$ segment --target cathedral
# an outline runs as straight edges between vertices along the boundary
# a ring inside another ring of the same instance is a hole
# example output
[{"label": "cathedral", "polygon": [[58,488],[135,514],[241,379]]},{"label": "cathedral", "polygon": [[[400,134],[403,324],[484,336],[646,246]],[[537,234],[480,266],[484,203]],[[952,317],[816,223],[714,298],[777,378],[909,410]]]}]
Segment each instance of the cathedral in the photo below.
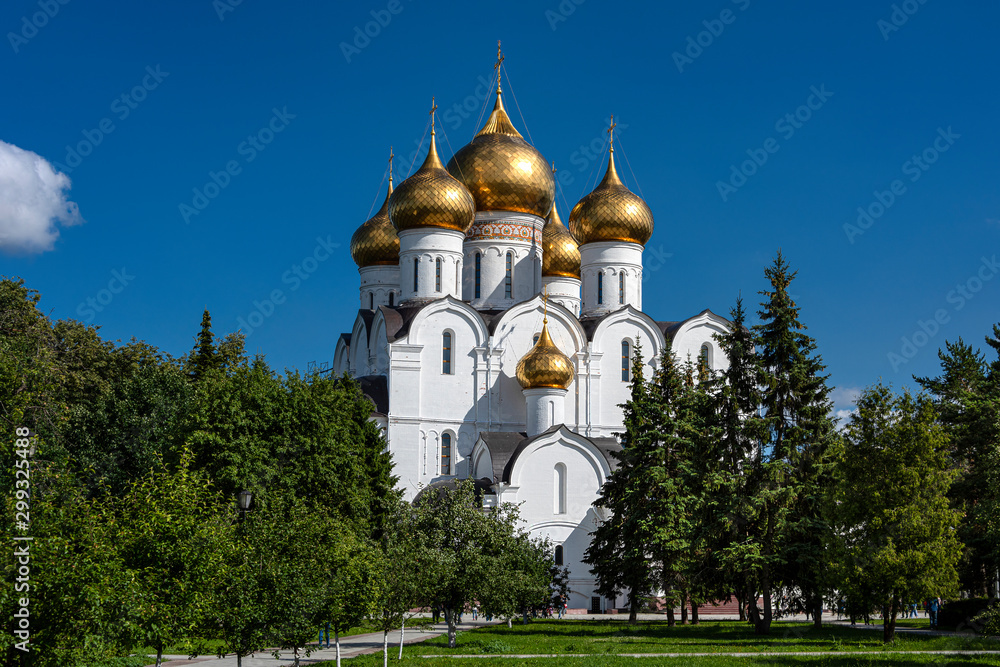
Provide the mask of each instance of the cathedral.
[{"label": "cathedral", "polygon": [[352,331],[341,335],[336,345],[333,371],[353,375],[376,407],[372,416],[386,437],[406,499],[413,499],[424,487],[472,477],[483,492],[484,504],[517,503],[527,530],[552,542],[556,564],[570,568],[570,609],[601,611],[616,604],[597,595],[594,579],[582,559],[602,510],[592,507],[622,448],[614,434],[623,430],[622,404],[628,400],[632,356],[639,349],[650,377],[664,348],[680,360],[697,359],[718,371],[728,364],[713,335],[725,332],[731,323],[707,310],[685,320],[659,321],[642,311],[643,281],[643,250],[653,231],[653,215],[645,201],[627,188],[617,174],[612,134],[604,179],[571,209],[566,227],[556,209],[554,173],[539,151],[522,137],[505,111],[498,68],[495,106],[481,130],[444,165],[437,150],[432,109],[430,147],[421,167],[393,189],[391,170],[387,195],[379,211],[355,231],[349,248],[360,273],[360,307]]}]

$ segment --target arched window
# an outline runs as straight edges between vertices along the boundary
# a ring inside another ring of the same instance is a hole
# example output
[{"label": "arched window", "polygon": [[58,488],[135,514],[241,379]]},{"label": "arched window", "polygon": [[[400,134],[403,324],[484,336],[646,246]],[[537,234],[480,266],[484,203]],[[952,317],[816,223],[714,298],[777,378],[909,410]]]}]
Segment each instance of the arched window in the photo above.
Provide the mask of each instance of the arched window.
[{"label": "arched window", "polygon": [[414,258],[413,267],[413,291],[416,292],[418,291],[418,278],[419,262],[419,258]]},{"label": "arched window", "polygon": [[451,435],[448,433],[444,433],[441,437],[441,475],[451,475]]},{"label": "arched window", "polygon": [[536,345],[539,339],[540,335],[541,334],[534,334],[533,339],[533,346],[535,343]]},{"label": "arched window", "polygon": [[564,565],[564,547],[561,545],[556,545],[554,552],[554,559],[555,565],[559,566]]},{"label": "arched window", "polygon": [[370,293],[369,296],[370,297],[369,302],[369,309],[372,310],[374,309],[374,293]]},{"label": "arched window", "polygon": [[482,258],[481,253],[477,252],[475,255],[474,274],[474,298],[479,299],[481,296],[481,262]]},{"label": "arched window", "polygon": [[442,262],[441,258],[436,258],[435,275],[435,289],[438,293],[441,291],[442,273]]},{"label": "arched window", "polygon": [[631,350],[629,341],[623,340],[621,344],[621,378],[624,383],[630,381]]},{"label": "arched window", "polygon": [[622,270],[619,274],[619,304],[625,304],[625,281],[626,277],[624,272]]},{"label": "arched window", "polygon": [[603,304],[603,272],[598,272],[597,279],[597,304]]},{"label": "arched window", "polygon": [[707,343],[701,346],[699,357],[699,369],[701,373],[708,373],[711,369],[711,349]]},{"label": "arched window", "polygon": [[442,336],[442,374],[452,374],[452,332],[444,332]]},{"label": "arched window", "polygon": [[394,293],[390,292],[388,296],[388,304],[390,307],[394,306]]},{"label": "arched window", "polygon": [[566,514],[566,468],[565,464],[560,462],[555,465],[554,470],[554,514]]},{"label": "arched window", "polygon": [[508,252],[506,256],[505,294],[505,298],[512,299],[512,282],[513,260],[513,252]]}]

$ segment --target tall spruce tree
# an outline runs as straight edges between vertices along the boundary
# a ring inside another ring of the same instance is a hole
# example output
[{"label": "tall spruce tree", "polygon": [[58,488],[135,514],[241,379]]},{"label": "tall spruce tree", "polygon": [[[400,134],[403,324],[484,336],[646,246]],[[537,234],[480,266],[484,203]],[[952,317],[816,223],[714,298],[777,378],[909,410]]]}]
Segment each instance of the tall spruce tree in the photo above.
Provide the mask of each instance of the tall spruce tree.
[{"label": "tall spruce tree", "polygon": [[643,510],[650,493],[648,473],[659,445],[656,428],[659,419],[658,407],[650,396],[643,369],[641,344],[636,344],[631,367],[630,400],[623,406],[625,431],[621,435],[622,451],[614,454],[619,460],[619,464],[602,487],[600,496],[594,504],[605,517],[592,534],[592,541],[582,560],[591,566],[590,572],[598,579],[597,591],[601,596],[613,598],[627,591],[629,602],[629,623],[636,623],[640,601],[654,590],[658,577],[654,567],[652,546],[655,528]]},{"label": "tall spruce tree", "polygon": [[995,594],[1000,566],[1000,438],[1000,325],[993,325],[993,338],[986,336],[986,342],[999,356],[991,363],[987,363],[985,356],[959,338],[957,342],[946,342],[945,350],[938,350],[942,374],[936,378],[915,377],[916,382],[933,395],[940,419],[950,435],[949,461],[957,477],[949,492],[952,506],[964,514],[959,530],[959,536],[964,546],[960,570],[962,588],[976,595]]},{"label": "tall spruce tree", "polygon": [[[789,286],[796,276],[779,250],[772,265],[764,271],[772,289],[759,292],[764,298],[759,312],[760,324],[754,326],[762,369],[761,407],[768,438],[761,456],[767,464],[761,490],[768,504],[760,537],[769,562],[763,573],[761,592],[765,605],[763,618],[754,618],[756,631],[765,634],[769,631],[772,614],[769,598],[775,586],[783,583],[791,590],[799,590],[806,607],[819,617],[822,608],[821,575],[824,569],[824,537],[830,530],[823,513],[822,493],[829,480],[828,450],[835,431],[829,415],[832,406],[821,357],[817,354],[815,340],[804,332],[806,328],[799,318],[799,308],[789,293]],[[756,599],[751,599],[751,618],[756,616]]]},{"label": "tall spruce tree", "polygon": [[214,335],[212,331],[211,316],[207,307],[204,311],[199,333],[196,339],[197,345],[190,361],[190,377],[196,381],[202,379],[205,374],[220,368],[222,364],[222,359],[214,343]]}]

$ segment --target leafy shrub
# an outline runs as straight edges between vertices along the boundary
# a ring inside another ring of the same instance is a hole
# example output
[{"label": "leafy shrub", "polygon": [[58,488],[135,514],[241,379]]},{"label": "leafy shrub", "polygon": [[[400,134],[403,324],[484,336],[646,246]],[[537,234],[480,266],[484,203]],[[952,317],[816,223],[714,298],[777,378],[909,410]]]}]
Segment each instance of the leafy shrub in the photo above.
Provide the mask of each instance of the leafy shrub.
[{"label": "leafy shrub", "polygon": [[946,602],[940,611],[938,617],[938,625],[947,628],[954,628],[958,630],[967,630],[974,629],[973,620],[988,610],[993,600],[986,598],[968,598]]}]

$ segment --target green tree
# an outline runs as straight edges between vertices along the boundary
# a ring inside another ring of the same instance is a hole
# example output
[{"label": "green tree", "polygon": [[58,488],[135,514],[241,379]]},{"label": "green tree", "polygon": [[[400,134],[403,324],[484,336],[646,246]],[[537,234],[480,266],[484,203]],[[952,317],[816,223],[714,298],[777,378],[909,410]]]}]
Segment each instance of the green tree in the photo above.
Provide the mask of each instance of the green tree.
[{"label": "green tree", "polygon": [[197,381],[201,380],[208,374],[218,370],[223,367],[223,359],[214,343],[214,335],[212,331],[211,316],[209,311],[206,307],[203,314],[200,331],[196,338],[197,344],[189,361],[191,379]]},{"label": "green tree", "polygon": [[119,517],[112,538],[120,554],[129,584],[128,600],[123,602],[135,647],[150,646],[157,651],[156,666],[161,665],[164,646],[186,639],[195,639],[200,628],[206,625],[214,594],[225,576],[224,559],[227,544],[233,539],[233,509],[212,490],[209,480],[190,470],[191,454],[185,451],[177,470],[171,471],[162,465],[134,483],[124,498],[114,503]]},{"label": "green tree", "polygon": [[957,476],[950,493],[952,506],[964,514],[959,530],[959,537],[964,546],[960,572],[962,587],[976,595],[989,595],[994,592],[1000,564],[1000,531],[997,520],[1000,515],[1000,325],[993,325],[993,336],[985,339],[998,358],[988,364],[984,355],[961,340],[946,343],[946,347],[938,353],[941,364],[941,375],[936,378],[916,377],[916,382],[933,395],[941,420],[950,435],[949,460]]},{"label": "green tree", "polygon": [[601,488],[601,493],[595,504],[602,519],[592,534],[592,539],[582,560],[591,566],[590,571],[597,579],[597,592],[604,597],[617,597],[626,590],[629,602],[629,622],[634,624],[641,601],[652,593],[658,582],[655,557],[652,547],[656,528],[644,508],[651,493],[647,471],[661,455],[656,430],[659,419],[658,408],[651,396],[644,375],[641,346],[637,343],[632,360],[629,402],[623,405],[625,430],[621,435],[622,451],[613,454],[620,462]]},{"label": "green tree", "polygon": [[801,590],[807,606],[819,618],[822,607],[820,574],[824,569],[824,537],[829,531],[820,499],[830,474],[827,452],[833,439],[834,430],[829,414],[832,407],[821,358],[816,352],[816,345],[799,319],[799,308],[787,290],[796,276],[779,251],[772,265],[764,270],[771,288],[761,292],[760,324],[754,326],[762,373],[761,409],[766,431],[766,440],[756,472],[756,502],[763,503],[752,539],[760,545],[761,566],[756,588],[764,599],[763,615],[758,611],[755,594],[750,599],[750,612],[757,634],[768,634],[772,619],[771,598],[774,590],[782,584]]},{"label": "green tree", "polygon": [[961,546],[955,533],[961,514],[950,508],[947,493],[955,474],[949,470],[947,457],[948,437],[943,427],[938,423],[934,406],[926,396],[894,395],[889,388],[879,384],[865,390],[857,400],[857,412],[847,425],[844,447],[837,462],[838,477],[833,500],[838,536],[837,557],[831,561],[844,590],[851,597],[867,599],[883,611],[883,638],[886,643],[893,641],[897,616],[907,601],[932,597],[946,597],[957,592],[957,565]]},{"label": "green tree", "polygon": [[352,627],[358,626],[367,617],[376,612],[386,577],[397,575],[399,571],[386,571],[383,566],[381,553],[367,540],[358,538],[347,524],[343,524],[332,538],[330,549],[321,564],[326,583],[320,616],[334,630],[338,667],[341,659],[340,635]]},{"label": "green tree", "polygon": [[[449,648],[456,647],[457,615],[472,601],[483,601],[484,609],[498,615],[510,615],[515,606],[541,602],[545,599],[549,582],[547,576],[548,561],[543,547],[531,546],[531,540],[518,527],[518,506],[507,503],[488,509],[483,508],[471,481],[462,479],[453,486],[443,485],[429,487],[414,502],[414,528],[425,548],[432,553],[432,567],[436,576],[429,589],[427,599],[443,607],[448,625]],[[505,587],[510,593],[500,593]]]}]

